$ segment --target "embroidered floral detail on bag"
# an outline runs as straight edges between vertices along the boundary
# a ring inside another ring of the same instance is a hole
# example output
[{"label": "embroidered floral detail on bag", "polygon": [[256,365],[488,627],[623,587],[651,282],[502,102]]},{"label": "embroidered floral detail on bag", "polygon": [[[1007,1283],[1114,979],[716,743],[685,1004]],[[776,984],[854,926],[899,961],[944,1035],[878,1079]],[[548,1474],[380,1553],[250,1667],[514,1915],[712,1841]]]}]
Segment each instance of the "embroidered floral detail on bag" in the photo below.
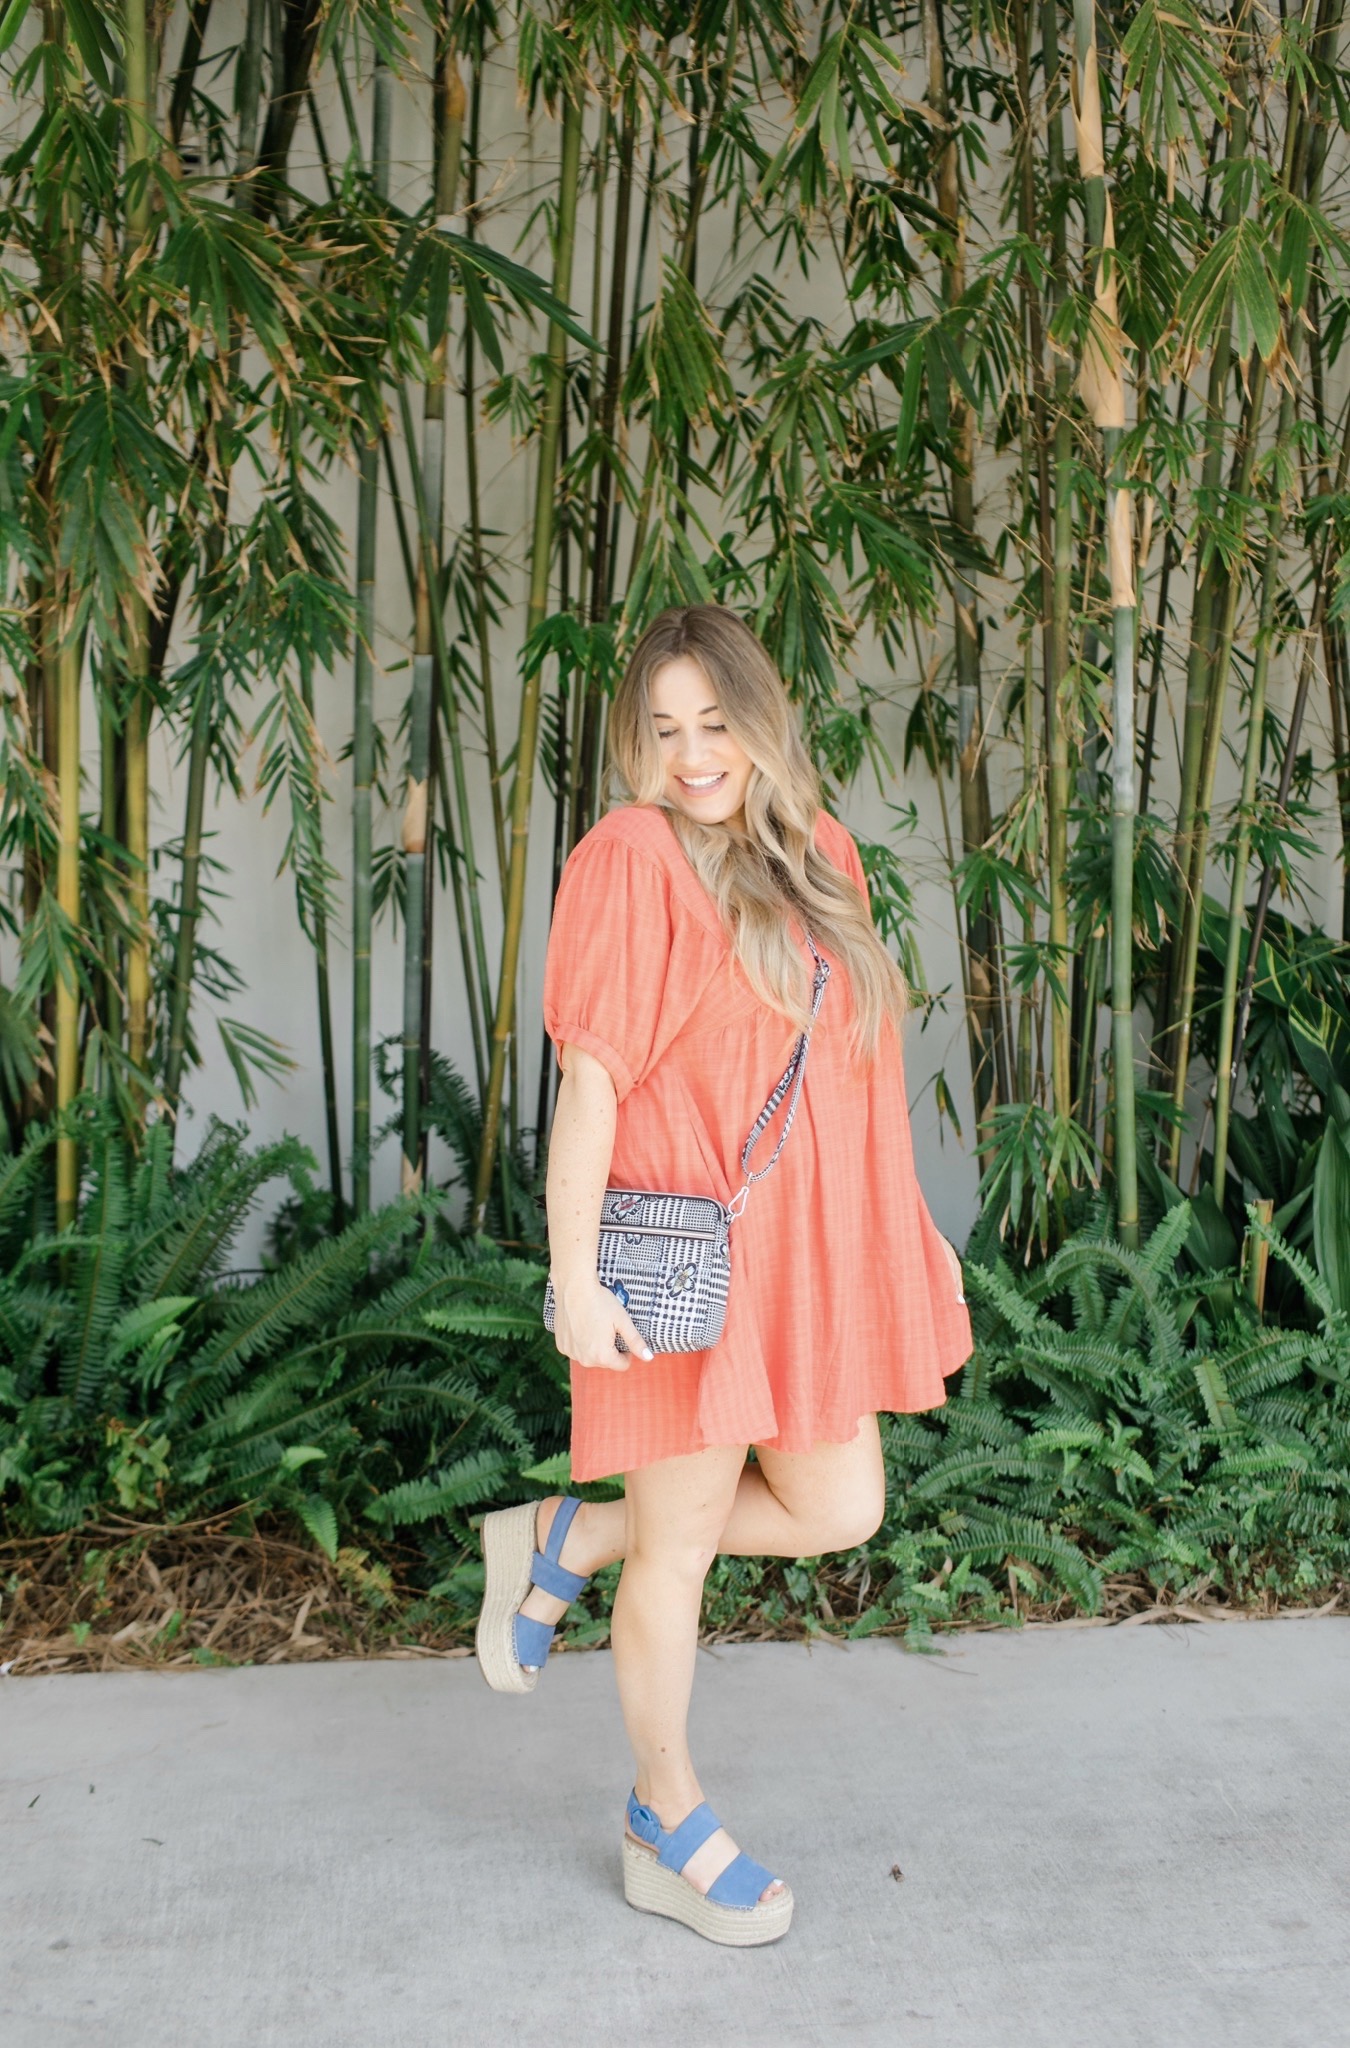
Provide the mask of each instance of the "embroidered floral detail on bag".
[{"label": "embroidered floral detail on bag", "polygon": [[665,1286],[670,1294],[680,1294],[686,1292],[696,1284],[697,1276],[697,1261],[685,1264],[666,1277]]}]

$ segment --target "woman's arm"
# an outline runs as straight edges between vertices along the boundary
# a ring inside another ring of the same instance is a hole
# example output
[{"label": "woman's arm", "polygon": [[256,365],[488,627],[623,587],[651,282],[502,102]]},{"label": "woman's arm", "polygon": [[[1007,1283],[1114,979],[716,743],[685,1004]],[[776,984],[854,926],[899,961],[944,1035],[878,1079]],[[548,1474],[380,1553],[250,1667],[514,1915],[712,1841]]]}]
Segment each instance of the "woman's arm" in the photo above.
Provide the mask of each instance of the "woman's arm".
[{"label": "woman's arm", "polygon": [[[600,1282],[596,1271],[601,1210],[613,1152],[617,1115],[615,1083],[604,1065],[591,1054],[570,1043],[562,1048],[563,1071],[550,1138],[546,1193],[552,1277],[556,1304],[554,1336],[560,1353],[582,1366],[626,1371],[632,1354],[650,1360],[651,1351],[613,1293]],[[628,1346],[628,1355],[616,1350],[616,1336]]]}]

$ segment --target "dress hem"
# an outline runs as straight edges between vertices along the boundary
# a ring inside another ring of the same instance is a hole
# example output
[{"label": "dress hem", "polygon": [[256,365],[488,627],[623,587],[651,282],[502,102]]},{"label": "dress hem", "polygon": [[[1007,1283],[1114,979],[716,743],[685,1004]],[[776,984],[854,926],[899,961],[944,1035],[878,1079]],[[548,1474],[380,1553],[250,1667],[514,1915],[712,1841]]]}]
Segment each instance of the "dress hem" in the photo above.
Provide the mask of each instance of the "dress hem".
[{"label": "dress hem", "polygon": [[[738,1447],[740,1439],[711,1439],[678,1451],[674,1449],[640,1457],[622,1466],[582,1471],[573,1466],[569,1469],[572,1482],[583,1485],[624,1477],[626,1473],[714,1449]],[[810,1441],[785,1443],[772,1438],[744,1438],[744,1448],[764,1448],[790,1456],[807,1455],[819,1446],[851,1443],[858,1432],[856,1426],[853,1435],[816,1434]],[[866,1406],[860,1411],[858,1427],[868,1414],[882,1415],[919,1414],[934,1412],[947,1405],[948,1397],[945,1387],[940,1397],[911,1407],[898,1405]],[[963,1365],[953,1368],[953,1372],[963,1371]]]}]

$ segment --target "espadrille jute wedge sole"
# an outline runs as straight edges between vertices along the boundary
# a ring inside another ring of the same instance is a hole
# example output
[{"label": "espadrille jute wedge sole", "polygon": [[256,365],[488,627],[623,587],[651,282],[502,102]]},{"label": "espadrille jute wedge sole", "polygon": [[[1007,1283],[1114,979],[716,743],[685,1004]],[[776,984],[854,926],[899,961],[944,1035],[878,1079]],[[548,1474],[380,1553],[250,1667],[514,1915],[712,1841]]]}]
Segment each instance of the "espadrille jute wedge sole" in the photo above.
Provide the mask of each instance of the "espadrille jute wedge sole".
[{"label": "espadrille jute wedge sole", "polygon": [[528,1503],[486,1514],[480,1530],[485,1564],[485,1594],[475,1634],[475,1649],[481,1673],[492,1690],[526,1694],[534,1689],[540,1673],[523,1668],[515,1654],[514,1619],[529,1590],[535,1542],[536,1503]]},{"label": "espadrille jute wedge sole", "polygon": [[698,1892],[686,1878],[660,1864],[654,1851],[625,1836],[622,1846],[625,1901],[638,1910],[670,1917],[717,1944],[736,1946],[765,1945],[787,1934],[793,1913],[793,1896],[789,1888],[770,1900],[746,1908],[717,1904]]},{"label": "espadrille jute wedge sole", "polygon": [[713,1882],[706,1896],[681,1874],[692,1857],[718,1830],[721,1824],[706,1803],[701,1803],[674,1828],[666,1830],[653,1810],[639,1803],[635,1791],[629,1798],[623,1850],[624,1898],[637,1909],[670,1917],[717,1944],[736,1946],[762,1945],[780,1939],[789,1929],[794,1901],[787,1887],[769,1901],[760,1896],[775,1880],[771,1871],[739,1852]]},{"label": "espadrille jute wedge sole", "polygon": [[585,1586],[585,1578],[560,1566],[559,1555],[580,1502],[569,1495],[556,1509],[543,1555],[535,1549],[537,1502],[487,1513],[480,1531],[485,1563],[484,1599],[475,1634],[475,1648],[480,1670],[492,1690],[525,1694],[535,1689],[555,1627],[520,1615],[519,1610],[532,1585],[570,1603]]}]

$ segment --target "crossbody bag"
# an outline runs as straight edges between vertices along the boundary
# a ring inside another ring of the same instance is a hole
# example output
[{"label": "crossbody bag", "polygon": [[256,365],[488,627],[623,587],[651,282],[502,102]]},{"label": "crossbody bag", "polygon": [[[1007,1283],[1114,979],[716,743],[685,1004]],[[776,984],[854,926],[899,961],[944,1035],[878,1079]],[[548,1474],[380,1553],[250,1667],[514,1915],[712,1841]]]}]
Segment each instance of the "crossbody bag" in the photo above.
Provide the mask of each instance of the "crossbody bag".
[{"label": "crossbody bag", "polygon": [[[815,963],[810,1020],[741,1150],[741,1168],[746,1179],[729,1204],[710,1196],[606,1187],[599,1229],[597,1268],[599,1279],[616,1296],[654,1352],[696,1352],[715,1346],[723,1334],[731,1274],[730,1229],[743,1212],[752,1187],[775,1167],[793,1126],[803,1083],[811,1032],[819,1013],[830,971],[808,932],[807,939]],[[785,1098],[789,1100],[784,1123],[772,1156],[760,1170],[751,1170],[752,1153]],[[544,1320],[547,1330],[554,1330],[556,1305],[551,1277],[545,1292]]]}]

